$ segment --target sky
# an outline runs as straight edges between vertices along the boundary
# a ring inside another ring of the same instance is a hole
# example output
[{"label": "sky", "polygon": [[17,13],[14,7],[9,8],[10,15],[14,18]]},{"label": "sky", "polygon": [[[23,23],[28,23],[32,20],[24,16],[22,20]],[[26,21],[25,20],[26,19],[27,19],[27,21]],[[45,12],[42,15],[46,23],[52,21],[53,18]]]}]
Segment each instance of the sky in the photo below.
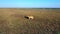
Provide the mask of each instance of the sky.
[{"label": "sky", "polygon": [[60,8],[60,0],[0,0],[0,8]]}]

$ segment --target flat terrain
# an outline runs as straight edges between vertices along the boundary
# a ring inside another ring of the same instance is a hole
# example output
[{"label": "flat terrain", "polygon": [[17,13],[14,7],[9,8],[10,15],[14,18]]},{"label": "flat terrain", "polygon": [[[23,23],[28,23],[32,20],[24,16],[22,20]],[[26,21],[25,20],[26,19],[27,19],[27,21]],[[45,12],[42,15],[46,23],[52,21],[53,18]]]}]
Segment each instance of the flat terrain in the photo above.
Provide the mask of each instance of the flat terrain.
[{"label": "flat terrain", "polygon": [[[6,8],[8,9],[4,8],[5,9],[0,8],[0,34],[57,34],[55,33],[60,32],[60,9],[21,9],[17,8],[13,9],[14,8],[10,9]],[[28,15],[30,15],[34,16],[34,19],[32,20],[30,20],[23,17]]]}]

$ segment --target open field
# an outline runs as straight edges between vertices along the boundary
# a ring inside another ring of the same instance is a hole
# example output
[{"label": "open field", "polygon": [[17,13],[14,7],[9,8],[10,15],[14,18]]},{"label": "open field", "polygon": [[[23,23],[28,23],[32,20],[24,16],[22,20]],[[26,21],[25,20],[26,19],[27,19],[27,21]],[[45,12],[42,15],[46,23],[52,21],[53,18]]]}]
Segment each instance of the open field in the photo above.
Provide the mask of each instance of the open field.
[{"label": "open field", "polygon": [[[18,8],[14,9],[7,9],[9,8],[5,9],[1,9],[0,7],[0,34],[57,34],[55,33],[60,32],[60,9],[16,9]],[[33,20],[30,20],[23,17],[27,15],[31,15],[35,17],[34,18]]]}]

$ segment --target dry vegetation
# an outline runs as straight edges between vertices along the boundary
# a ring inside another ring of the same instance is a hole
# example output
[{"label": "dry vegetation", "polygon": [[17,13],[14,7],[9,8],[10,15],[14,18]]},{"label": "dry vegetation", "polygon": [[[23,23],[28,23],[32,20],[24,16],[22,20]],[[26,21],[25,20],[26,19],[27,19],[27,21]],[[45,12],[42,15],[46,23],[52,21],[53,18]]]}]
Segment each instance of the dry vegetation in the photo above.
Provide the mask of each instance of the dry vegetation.
[{"label": "dry vegetation", "polygon": [[[0,34],[55,34],[60,31],[60,9],[0,9]],[[25,15],[30,15],[34,16],[34,20],[29,20],[24,18]]]}]

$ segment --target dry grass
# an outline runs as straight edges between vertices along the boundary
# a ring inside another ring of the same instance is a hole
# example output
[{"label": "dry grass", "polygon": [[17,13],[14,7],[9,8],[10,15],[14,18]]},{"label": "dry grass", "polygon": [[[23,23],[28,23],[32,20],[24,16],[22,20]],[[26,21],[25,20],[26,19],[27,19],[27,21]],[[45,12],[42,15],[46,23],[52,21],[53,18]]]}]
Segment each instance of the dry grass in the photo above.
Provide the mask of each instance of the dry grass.
[{"label": "dry grass", "polygon": [[[3,34],[54,34],[60,31],[60,9],[0,9],[0,33]],[[29,20],[24,18],[25,15],[32,15],[36,18],[33,20]]]}]

